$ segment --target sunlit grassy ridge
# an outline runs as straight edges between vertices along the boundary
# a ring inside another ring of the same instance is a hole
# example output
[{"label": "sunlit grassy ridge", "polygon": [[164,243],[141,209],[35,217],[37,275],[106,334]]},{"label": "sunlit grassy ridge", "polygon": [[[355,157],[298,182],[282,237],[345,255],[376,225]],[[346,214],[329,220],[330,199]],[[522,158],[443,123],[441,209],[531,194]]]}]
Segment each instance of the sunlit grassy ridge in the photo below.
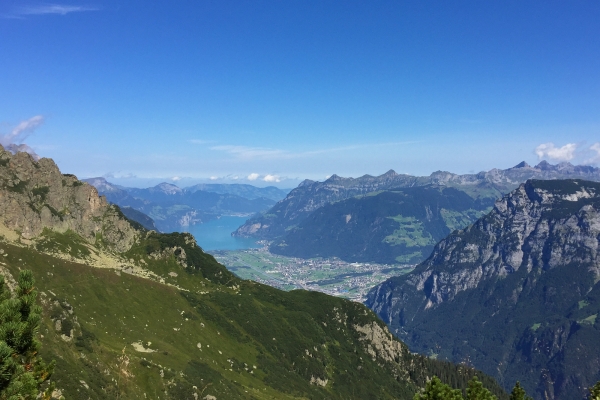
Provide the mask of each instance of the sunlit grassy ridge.
[{"label": "sunlit grassy ridge", "polygon": [[44,312],[41,332],[44,359],[56,359],[57,365],[53,379],[67,398],[148,398],[181,399],[210,395],[223,399],[240,398],[273,399],[296,398],[409,398],[433,373],[464,386],[474,371],[412,355],[399,342],[394,358],[386,360],[384,347],[379,348],[355,327],[383,327],[382,323],[363,305],[313,292],[300,291],[284,292],[250,281],[242,281],[229,272],[182,234],[161,235],[150,232],[123,256],[129,263],[140,264],[163,279],[165,283],[125,273],[129,268],[101,269],[43,254],[30,248],[1,243],[3,267],[15,275],[20,268],[31,269],[36,277]]}]

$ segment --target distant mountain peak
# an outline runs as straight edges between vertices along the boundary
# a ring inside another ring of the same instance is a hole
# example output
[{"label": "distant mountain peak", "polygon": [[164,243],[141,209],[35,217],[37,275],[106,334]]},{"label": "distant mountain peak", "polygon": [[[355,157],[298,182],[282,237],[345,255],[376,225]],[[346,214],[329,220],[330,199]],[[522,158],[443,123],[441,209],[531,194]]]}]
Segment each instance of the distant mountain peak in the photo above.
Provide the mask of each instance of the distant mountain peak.
[{"label": "distant mountain peak", "polygon": [[155,186],[154,189],[161,191],[167,194],[179,194],[183,192],[183,189],[182,189],[175,185],[170,183],[164,182]]},{"label": "distant mountain peak", "polygon": [[95,177],[93,178],[81,179],[85,182],[95,187],[100,192],[118,192],[122,190],[115,185],[109,182],[103,177]]},{"label": "distant mountain peak", "polygon": [[546,161],[547,160],[543,160],[535,166],[536,169],[545,170],[552,170],[554,166]]},{"label": "distant mountain peak", "polygon": [[531,168],[531,167],[527,162],[523,161],[513,167],[513,169],[522,168]]},{"label": "distant mountain peak", "polygon": [[298,187],[309,186],[315,183],[315,181],[308,179],[304,179],[298,186]]}]

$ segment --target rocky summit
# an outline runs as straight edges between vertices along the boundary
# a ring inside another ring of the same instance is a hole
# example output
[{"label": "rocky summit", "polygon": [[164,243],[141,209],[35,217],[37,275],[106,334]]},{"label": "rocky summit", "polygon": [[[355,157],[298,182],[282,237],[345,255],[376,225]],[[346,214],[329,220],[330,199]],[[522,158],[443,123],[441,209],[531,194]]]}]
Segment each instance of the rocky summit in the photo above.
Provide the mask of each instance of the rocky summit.
[{"label": "rocky summit", "polygon": [[581,399],[588,393],[586,389],[600,378],[600,322],[597,318],[600,308],[600,183],[580,180],[529,180],[496,202],[492,211],[467,228],[453,233],[436,245],[431,256],[408,275],[391,279],[372,289],[366,302],[413,351],[423,352],[439,358],[468,363],[496,377],[507,388],[517,379],[538,399]]},{"label": "rocky summit", "polygon": [[52,159],[44,158],[37,161],[28,153],[18,152],[14,155],[0,146],[0,234],[13,239],[19,239],[24,242],[42,235],[47,231],[63,233],[70,231],[75,233],[90,243],[99,243],[117,251],[126,251],[131,247],[138,233],[124,218],[118,207],[108,204],[105,197],[99,197],[96,188],[78,180],[74,175],[62,174]]}]

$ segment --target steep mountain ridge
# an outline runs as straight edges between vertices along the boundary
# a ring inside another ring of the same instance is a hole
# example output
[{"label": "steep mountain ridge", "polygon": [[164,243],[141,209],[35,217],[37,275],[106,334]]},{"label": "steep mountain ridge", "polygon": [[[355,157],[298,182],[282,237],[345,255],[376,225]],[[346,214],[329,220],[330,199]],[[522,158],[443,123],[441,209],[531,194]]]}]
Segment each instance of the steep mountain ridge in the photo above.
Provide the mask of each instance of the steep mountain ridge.
[{"label": "steep mountain ridge", "polygon": [[585,389],[600,378],[600,326],[596,319],[600,306],[600,183],[578,180],[530,180],[496,202],[491,212],[463,230],[454,232],[436,245],[431,256],[408,275],[390,279],[371,290],[366,302],[411,349],[454,361],[466,361],[492,375],[508,388],[512,379],[519,376],[526,388],[540,399],[574,399],[584,397]]},{"label": "steep mountain ridge", "polygon": [[391,170],[377,177],[367,175],[357,178],[344,178],[334,175],[323,182],[305,181],[289,193],[287,197],[265,212],[250,219],[233,233],[237,236],[252,237],[271,240],[282,237],[286,232],[299,224],[311,213],[322,206],[352,197],[382,190],[427,185],[440,185],[457,188],[464,191],[483,204],[491,207],[495,200],[529,179],[557,179],[576,178],[596,181],[600,181],[600,169],[588,166],[574,166],[569,163],[561,163],[555,166],[543,161],[534,167],[523,162],[512,168],[503,170],[495,169],[485,172],[461,175],[443,171],[437,171],[426,177],[420,177],[397,173]]}]

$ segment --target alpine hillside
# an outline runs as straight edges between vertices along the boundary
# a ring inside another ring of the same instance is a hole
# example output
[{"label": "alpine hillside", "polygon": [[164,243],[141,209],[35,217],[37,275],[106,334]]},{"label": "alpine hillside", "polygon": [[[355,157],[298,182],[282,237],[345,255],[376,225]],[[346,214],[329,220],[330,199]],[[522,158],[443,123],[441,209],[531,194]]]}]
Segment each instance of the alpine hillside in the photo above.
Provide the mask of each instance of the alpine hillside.
[{"label": "alpine hillside", "polygon": [[348,262],[365,262],[414,264],[424,260],[431,252],[435,244],[454,230],[467,226],[489,210],[486,203],[475,200],[464,192],[451,187],[430,185],[374,192],[361,196],[357,196],[320,207],[314,211],[296,227],[292,228],[280,239],[274,241],[269,248],[271,253],[303,258],[326,257],[337,257]]},{"label": "alpine hillside", "polygon": [[92,187],[70,175],[63,175],[50,159],[35,160],[26,153],[10,154],[0,147],[0,208],[2,212],[0,246],[0,271],[11,288],[20,269],[32,270],[43,311],[39,335],[43,359],[57,361],[51,381],[56,384],[55,398],[84,399],[306,399],[382,399],[411,398],[433,374],[455,387],[465,388],[469,379],[476,373],[486,386],[503,399],[507,397],[492,379],[466,366],[459,366],[410,353],[404,344],[392,336],[383,322],[364,305],[318,293],[298,290],[285,292],[250,281],[240,280],[198,247],[193,237],[184,233],[161,234],[131,222]]}]

